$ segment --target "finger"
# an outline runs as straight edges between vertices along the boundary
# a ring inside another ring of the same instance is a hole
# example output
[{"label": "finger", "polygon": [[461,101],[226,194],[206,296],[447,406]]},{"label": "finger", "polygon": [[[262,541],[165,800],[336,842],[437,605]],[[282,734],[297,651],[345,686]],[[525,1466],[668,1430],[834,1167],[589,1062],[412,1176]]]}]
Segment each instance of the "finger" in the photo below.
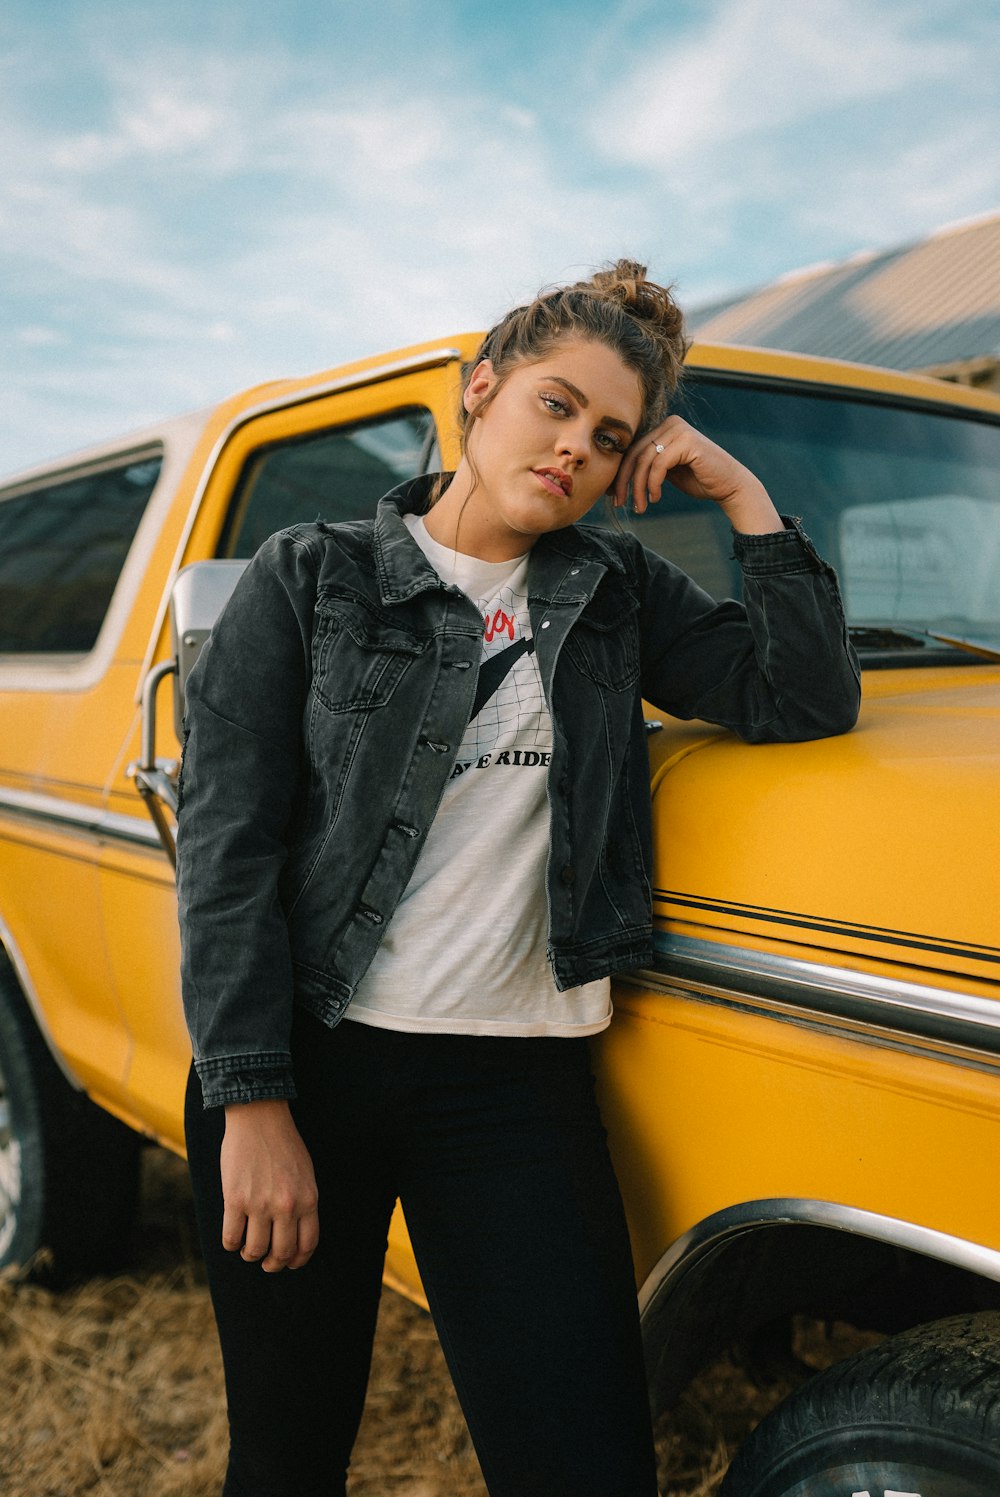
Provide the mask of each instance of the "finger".
[{"label": "finger", "polygon": [[222,1243],[225,1250],[232,1252],[237,1251],[242,1247],[247,1223],[247,1216],[243,1210],[237,1206],[225,1203],[222,1228]]},{"label": "finger", "polygon": [[271,1241],[272,1221],[270,1215],[256,1212],[248,1216],[245,1240],[240,1256],[247,1262],[257,1262],[263,1260],[268,1254]]},{"label": "finger", "polygon": [[628,450],[620,465],[612,489],[614,507],[623,507],[627,504],[631,493],[634,505],[638,484],[636,475],[643,451],[643,446],[640,442]]},{"label": "finger", "polygon": [[627,450],[619,466],[612,488],[615,505],[621,507],[628,502],[630,487],[634,503],[637,492],[643,487],[643,474],[647,470],[652,451],[652,443],[662,440],[657,430],[637,439]]},{"label": "finger", "polygon": [[633,508],[638,515],[644,513],[650,502],[657,502],[661,494],[664,450],[657,452],[657,448],[664,449],[664,443],[651,439],[638,457],[632,480],[632,496]]},{"label": "finger", "polygon": [[298,1252],[297,1221],[293,1216],[284,1214],[272,1220],[269,1250],[263,1260],[261,1266],[267,1272],[276,1272],[286,1267]]},{"label": "finger", "polygon": [[684,424],[671,416],[663,426],[650,434],[647,450],[638,459],[637,472],[633,479],[633,503],[639,513],[643,513],[650,503],[658,503],[662,496],[663,487],[670,475],[670,471],[678,462],[683,461],[683,448]]},{"label": "finger", "polygon": [[289,1269],[296,1269],[305,1265],[314,1253],[319,1243],[319,1221],[318,1212],[312,1211],[304,1215],[299,1219],[298,1228],[298,1250],[288,1264]]},{"label": "finger", "polygon": [[635,448],[630,448],[624,456],[620,464],[610,491],[614,506],[623,507],[627,501],[632,470],[635,462]]}]

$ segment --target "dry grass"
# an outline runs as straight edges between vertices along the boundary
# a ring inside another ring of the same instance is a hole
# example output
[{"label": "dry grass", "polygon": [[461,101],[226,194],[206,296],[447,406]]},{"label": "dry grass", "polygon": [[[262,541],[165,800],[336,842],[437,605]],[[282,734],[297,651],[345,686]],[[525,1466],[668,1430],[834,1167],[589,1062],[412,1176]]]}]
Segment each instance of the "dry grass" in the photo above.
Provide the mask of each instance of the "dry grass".
[{"label": "dry grass", "polygon": [[[148,1151],[138,1271],[132,1278],[96,1279],[61,1294],[8,1278],[0,1281],[0,1492],[9,1497],[218,1497],[224,1468],[225,1418],[220,1364],[211,1312],[196,1251],[186,1175],[182,1164],[157,1149]],[[485,1489],[429,1317],[388,1291],[383,1298],[369,1398],[352,1468],[351,1497],[485,1497]],[[657,1428],[662,1490],[672,1497],[711,1497],[740,1438],[786,1390],[760,1394],[729,1363],[720,1363],[694,1385],[673,1415]],[[805,1354],[816,1363],[832,1360],[834,1352],[814,1330]]]}]

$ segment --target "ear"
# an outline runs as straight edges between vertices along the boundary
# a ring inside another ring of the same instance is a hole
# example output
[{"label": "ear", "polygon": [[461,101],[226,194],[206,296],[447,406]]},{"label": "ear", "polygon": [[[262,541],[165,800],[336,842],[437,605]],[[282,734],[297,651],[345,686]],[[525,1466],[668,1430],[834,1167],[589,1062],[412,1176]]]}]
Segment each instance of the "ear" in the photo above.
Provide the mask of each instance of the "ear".
[{"label": "ear", "polygon": [[489,392],[495,382],[496,377],[490,359],[483,359],[477,364],[469,378],[463,393],[463,402],[465,410],[471,414],[474,409]]}]

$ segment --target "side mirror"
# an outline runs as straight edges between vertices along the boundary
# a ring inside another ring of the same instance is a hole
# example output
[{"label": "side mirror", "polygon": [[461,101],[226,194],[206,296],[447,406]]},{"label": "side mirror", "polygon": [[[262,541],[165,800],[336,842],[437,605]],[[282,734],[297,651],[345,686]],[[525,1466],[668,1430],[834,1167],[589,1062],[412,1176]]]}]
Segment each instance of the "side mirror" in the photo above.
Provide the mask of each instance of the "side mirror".
[{"label": "side mirror", "polygon": [[183,739],[183,721],[185,706],[185,690],[187,679],[216,621],[229,599],[247,564],[244,560],[212,560],[193,563],[179,571],[172,590],[170,603],[171,635],[176,667],[174,690],[174,727],[179,741]]},{"label": "side mirror", "polygon": [[177,863],[173,820],[177,813],[176,765],[155,758],[157,692],[162,680],[174,675],[174,724],[178,739],[182,741],[186,681],[201,650],[248,562],[218,560],[193,563],[179,571],[171,593],[170,610],[173,657],[152,667],[143,683],[140,760],[128,766],[172,864]]}]

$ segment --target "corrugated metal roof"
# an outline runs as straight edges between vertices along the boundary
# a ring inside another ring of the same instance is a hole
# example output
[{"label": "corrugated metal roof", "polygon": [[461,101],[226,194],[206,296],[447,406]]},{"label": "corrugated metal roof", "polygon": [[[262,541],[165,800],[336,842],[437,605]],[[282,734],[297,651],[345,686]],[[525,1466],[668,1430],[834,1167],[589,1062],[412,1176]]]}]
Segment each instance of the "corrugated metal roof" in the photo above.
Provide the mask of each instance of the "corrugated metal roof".
[{"label": "corrugated metal roof", "polygon": [[972,358],[1000,356],[1000,212],[976,220],[951,226],[916,244],[884,251],[863,253],[841,263],[804,269],[749,294],[694,310],[687,317],[688,326],[701,340],[753,344],[904,369],[923,369]]}]

